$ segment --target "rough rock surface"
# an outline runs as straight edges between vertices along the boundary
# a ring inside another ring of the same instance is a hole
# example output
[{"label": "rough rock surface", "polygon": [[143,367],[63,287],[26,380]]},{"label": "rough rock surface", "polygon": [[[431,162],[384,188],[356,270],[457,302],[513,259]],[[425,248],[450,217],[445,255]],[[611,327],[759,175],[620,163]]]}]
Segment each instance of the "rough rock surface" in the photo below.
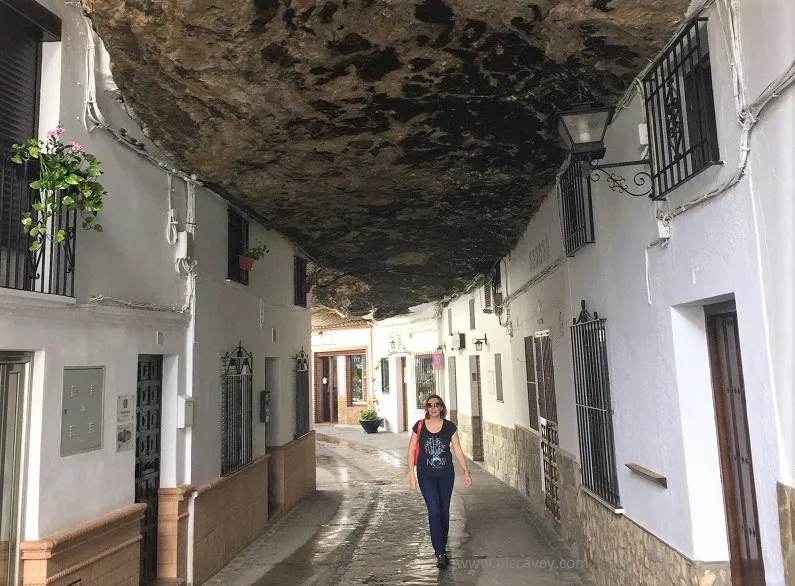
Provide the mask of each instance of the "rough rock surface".
[{"label": "rough rock surface", "polygon": [[412,0],[84,0],[84,6],[109,51],[115,81],[152,138],[178,162],[253,212],[262,221],[297,241],[317,262],[357,278],[337,280],[342,296],[327,292],[329,302],[342,301],[353,314],[377,308],[376,318],[455,292],[509,251],[547,192],[565,155],[554,128],[554,114],[579,98],[613,104],[682,19],[690,0]]}]

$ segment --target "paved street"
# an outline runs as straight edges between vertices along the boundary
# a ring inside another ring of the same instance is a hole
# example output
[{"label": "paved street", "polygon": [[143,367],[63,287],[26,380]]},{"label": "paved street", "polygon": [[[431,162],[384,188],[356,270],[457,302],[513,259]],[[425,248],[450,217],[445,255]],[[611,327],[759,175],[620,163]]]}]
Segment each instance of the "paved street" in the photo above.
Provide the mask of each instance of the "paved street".
[{"label": "paved street", "polygon": [[553,537],[538,528],[521,495],[473,465],[473,487],[466,489],[458,476],[453,497],[450,528],[451,566],[443,571],[436,568],[428,532],[426,511],[421,494],[409,492],[405,475],[406,434],[366,434],[357,426],[322,426],[317,429],[318,492],[300,504],[234,560],[207,584],[271,585],[326,584],[531,584],[536,585],[583,584],[576,568],[580,563]]}]

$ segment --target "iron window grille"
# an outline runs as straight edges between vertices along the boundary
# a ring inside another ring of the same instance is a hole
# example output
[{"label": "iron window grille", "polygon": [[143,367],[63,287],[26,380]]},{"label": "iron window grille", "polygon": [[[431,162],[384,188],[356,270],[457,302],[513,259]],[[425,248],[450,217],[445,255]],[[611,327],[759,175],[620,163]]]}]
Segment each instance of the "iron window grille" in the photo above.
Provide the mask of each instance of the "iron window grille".
[{"label": "iron window grille", "polygon": [[616,508],[620,507],[619,489],[616,464],[607,355],[605,319],[588,313],[583,299],[581,312],[571,328],[576,410],[577,416],[581,462],[582,485],[603,500]]},{"label": "iron window grille", "polygon": [[249,244],[249,222],[245,219],[236,211],[230,208],[228,212],[228,279],[245,285],[249,285],[249,276],[248,271],[241,268],[239,257],[247,252]]},{"label": "iron window grille", "polygon": [[297,439],[309,433],[310,429],[310,400],[309,369],[308,367],[309,357],[302,347],[301,351],[294,357],[295,361],[295,431],[294,438]]},{"label": "iron window grille", "polygon": [[426,401],[429,396],[436,393],[436,379],[435,372],[433,368],[433,360],[431,354],[420,354],[415,356],[415,374],[416,388],[417,410],[424,410]]},{"label": "iron window grille", "polygon": [[294,258],[294,304],[301,307],[307,307],[307,291],[305,286],[307,277],[307,261],[300,257],[296,256]]},{"label": "iron window grille", "polygon": [[253,356],[240,345],[232,354],[228,353],[222,358],[221,379],[222,398],[221,413],[221,428],[222,450],[221,475],[226,476],[247,465],[252,461],[252,429],[253,421],[252,408]]},{"label": "iron window grille", "polygon": [[381,366],[381,390],[382,394],[390,394],[390,379],[389,362],[388,358],[382,358],[380,362]]},{"label": "iron window grille", "polygon": [[675,40],[671,46],[661,55],[643,79],[646,115],[649,129],[651,152],[650,158],[654,197],[658,199],[710,166],[720,163],[711,69],[706,25],[707,19],[700,18],[694,20]]},{"label": "iron window grille", "polygon": [[591,186],[590,181],[584,178],[580,160],[573,159],[560,177],[558,183],[559,211],[563,235],[564,250],[567,256],[572,256],[585,245],[595,242],[594,233]]}]

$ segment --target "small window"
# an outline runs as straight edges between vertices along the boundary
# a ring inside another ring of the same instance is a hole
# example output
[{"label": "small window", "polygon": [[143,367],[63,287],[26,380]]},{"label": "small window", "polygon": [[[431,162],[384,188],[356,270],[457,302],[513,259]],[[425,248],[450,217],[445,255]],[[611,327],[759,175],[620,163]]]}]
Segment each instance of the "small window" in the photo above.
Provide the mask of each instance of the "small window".
[{"label": "small window", "polygon": [[249,222],[236,211],[230,208],[228,211],[228,272],[227,277],[229,280],[248,285],[249,281],[248,271],[240,267],[240,256],[244,255],[248,249],[249,227]]},{"label": "small window", "polygon": [[660,198],[709,166],[719,162],[719,152],[706,19],[698,18],[691,23],[653,65],[643,80],[646,113],[650,143],[651,172],[655,197]]},{"label": "small window", "polygon": [[565,252],[567,256],[572,256],[585,245],[594,242],[594,226],[592,208],[591,186],[589,180],[584,179],[580,161],[575,159],[561,175],[558,184],[559,211]]},{"label": "small window", "polygon": [[452,314],[452,309],[448,308],[447,314],[448,318],[448,333],[451,337],[453,335]]},{"label": "small window", "polygon": [[501,362],[501,354],[497,353],[494,357],[495,361],[495,373],[496,395],[496,400],[499,402],[504,402],[503,389],[502,371]]},{"label": "small window", "polygon": [[469,312],[470,326],[470,330],[474,330],[476,328],[475,315],[475,299],[469,299]]},{"label": "small window", "polygon": [[390,379],[389,362],[388,358],[382,358],[380,362],[381,364],[381,390],[382,394],[389,394],[390,390]]},{"label": "small window", "polygon": [[306,282],[307,272],[307,263],[303,258],[296,256],[294,258],[294,304],[303,307],[307,307],[307,286]]},{"label": "small window", "polygon": [[361,403],[365,402],[365,354],[358,354],[346,356],[346,366],[348,382],[348,404]]}]

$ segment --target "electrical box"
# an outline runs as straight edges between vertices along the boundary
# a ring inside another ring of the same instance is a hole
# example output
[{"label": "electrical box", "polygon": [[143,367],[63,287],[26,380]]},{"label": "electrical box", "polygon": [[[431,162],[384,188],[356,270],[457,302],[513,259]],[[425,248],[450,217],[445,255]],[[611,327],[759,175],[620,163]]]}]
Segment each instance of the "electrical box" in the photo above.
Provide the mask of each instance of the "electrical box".
[{"label": "electrical box", "polygon": [[177,427],[177,428],[182,429],[193,426],[193,411],[194,401],[192,396],[182,395],[178,395]]},{"label": "electrical box", "polygon": [[186,231],[178,231],[175,256],[176,259],[188,259],[193,258],[193,234]]},{"label": "electrical box", "polygon": [[61,436],[60,456],[66,456],[102,448],[103,422],[104,367],[76,368],[67,366],[64,370],[63,381]]}]

